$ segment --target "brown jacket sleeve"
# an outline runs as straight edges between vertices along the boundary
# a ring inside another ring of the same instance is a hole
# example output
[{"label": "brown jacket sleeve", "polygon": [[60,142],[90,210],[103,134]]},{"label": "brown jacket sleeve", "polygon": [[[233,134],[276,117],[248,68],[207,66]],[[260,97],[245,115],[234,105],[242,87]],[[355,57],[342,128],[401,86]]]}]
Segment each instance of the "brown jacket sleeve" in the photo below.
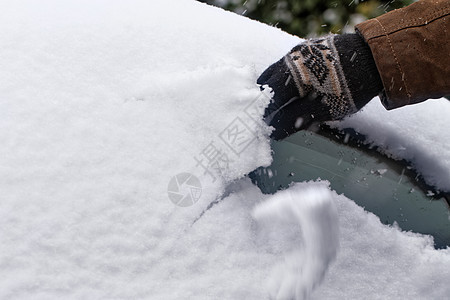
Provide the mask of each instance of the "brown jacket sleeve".
[{"label": "brown jacket sleeve", "polygon": [[371,50],[384,87],[384,92],[381,96],[382,102],[387,109],[391,109],[420,102],[430,98],[439,98],[446,95],[450,95],[450,0],[421,0],[404,8],[393,11],[377,18],[366,21],[356,26],[357,31],[361,34],[368,44]]}]

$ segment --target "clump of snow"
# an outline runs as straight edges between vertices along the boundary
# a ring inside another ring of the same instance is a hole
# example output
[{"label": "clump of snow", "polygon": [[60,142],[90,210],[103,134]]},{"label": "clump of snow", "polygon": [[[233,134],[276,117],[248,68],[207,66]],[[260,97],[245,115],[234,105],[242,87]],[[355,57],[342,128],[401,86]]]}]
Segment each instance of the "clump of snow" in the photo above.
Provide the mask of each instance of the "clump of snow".
[{"label": "clump of snow", "polygon": [[[269,285],[269,291],[273,299],[305,299],[309,298],[314,288],[321,283],[330,264],[336,257],[339,242],[338,217],[332,193],[326,183],[312,183],[308,185],[295,185],[286,190],[277,193],[269,199],[255,208],[253,213],[254,217],[267,233],[268,244],[278,247],[282,245],[285,250],[283,262],[278,265],[271,275],[271,281]],[[290,247],[286,247],[286,242]]]},{"label": "clump of snow", "polygon": [[[261,94],[255,83],[258,76],[266,67],[290,50],[300,40],[276,29],[194,1],[181,0],[165,1],[68,1],[45,0],[2,3],[0,14],[0,112],[0,136],[2,143],[0,154],[1,201],[0,210],[0,299],[77,299],[107,298],[128,299],[266,299],[273,295],[308,295],[319,298],[445,298],[449,293],[450,250],[433,250],[431,237],[407,233],[385,225],[347,198],[337,195],[322,183],[301,183],[276,196],[265,196],[243,176],[257,166],[269,164],[271,160],[267,129],[260,118],[267,97]],[[195,180],[173,187],[169,182],[184,172],[193,175],[201,182],[201,197],[197,199],[199,187]],[[170,196],[192,192],[193,205],[185,207],[176,206]],[[295,226],[290,231],[269,207],[283,211],[294,209],[285,219]],[[200,165],[212,157],[223,164],[226,155],[228,164],[215,169],[213,163],[205,169]],[[398,127],[388,126],[383,134],[393,138],[385,144],[394,145]],[[271,223],[288,232],[277,236],[272,235]],[[445,168],[448,153],[435,143],[433,149],[441,149]],[[444,106],[433,101],[437,107],[433,125]],[[334,263],[330,263],[336,255],[338,230],[341,246]],[[441,133],[427,132],[433,137],[446,136],[441,126]],[[274,286],[266,286],[267,280],[278,276]],[[409,122],[409,131],[416,133],[415,124]],[[337,220],[334,205],[339,217],[339,228],[333,227]],[[247,133],[237,139],[236,131]],[[428,141],[423,133],[418,139]]]}]

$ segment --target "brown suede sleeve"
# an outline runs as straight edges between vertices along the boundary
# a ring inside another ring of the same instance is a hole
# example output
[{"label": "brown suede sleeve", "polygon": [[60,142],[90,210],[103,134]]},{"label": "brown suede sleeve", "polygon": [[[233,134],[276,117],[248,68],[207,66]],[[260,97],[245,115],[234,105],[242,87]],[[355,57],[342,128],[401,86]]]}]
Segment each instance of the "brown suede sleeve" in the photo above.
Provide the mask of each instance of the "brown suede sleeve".
[{"label": "brown suede sleeve", "polygon": [[356,26],[357,31],[362,35],[370,47],[384,87],[384,92],[381,98],[384,105],[387,109],[391,109],[420,102],[430,98],[439,98],[450,94],[450,0],[421,0],[404,8],[393,11],[377,18],[366,21]]}]

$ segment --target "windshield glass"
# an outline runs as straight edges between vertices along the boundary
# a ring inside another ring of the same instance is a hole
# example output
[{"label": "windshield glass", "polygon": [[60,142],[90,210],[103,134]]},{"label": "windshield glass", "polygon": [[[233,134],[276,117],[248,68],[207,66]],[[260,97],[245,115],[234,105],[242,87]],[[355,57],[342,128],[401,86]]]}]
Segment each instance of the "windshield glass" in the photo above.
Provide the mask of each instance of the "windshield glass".
[{"label": "windshield glass", "polygon": [[266,168],[260,168],[252,174],[252,179],[264,193],[273,193],[280,189],[286,188],[293,182],[321,179],[329,181],[332,189],[352,199],[359,205],[378,216],[384,224],[396,224],[404,230],[434,235],[435,247],[444,248],[450,244],[450,224],[448,204],[448,195],[436,192],[432,187],[426,185],[421,178],[405,161],[397,161],[390,159],[362,143],[363,137],[349,131],[342,133],[327,128],[323,128],[317,132],[303,131],[293,135],[281,142],[273,142],[273,164]]}]

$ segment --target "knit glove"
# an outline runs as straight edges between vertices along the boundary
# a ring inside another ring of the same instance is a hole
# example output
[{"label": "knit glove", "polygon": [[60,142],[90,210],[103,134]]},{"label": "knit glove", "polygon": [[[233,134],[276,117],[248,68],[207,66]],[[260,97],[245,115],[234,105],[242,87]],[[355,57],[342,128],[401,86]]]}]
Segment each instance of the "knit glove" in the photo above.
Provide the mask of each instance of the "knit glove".
[{"label": "knit glove", "polygon": [[266,109],[264,118],[267,124],[274,127],[271,138],[279,140],[308,127],[314,122],[321,122],[341,119],[356,112],[384,89],[369,47],[358,34],[346,34],[344,35],[333,35],[318,39],[306,40],[292,49],[288,54],[265,70],[256,82],[264,89],[267,84],[274,92],[271,102]]}]

